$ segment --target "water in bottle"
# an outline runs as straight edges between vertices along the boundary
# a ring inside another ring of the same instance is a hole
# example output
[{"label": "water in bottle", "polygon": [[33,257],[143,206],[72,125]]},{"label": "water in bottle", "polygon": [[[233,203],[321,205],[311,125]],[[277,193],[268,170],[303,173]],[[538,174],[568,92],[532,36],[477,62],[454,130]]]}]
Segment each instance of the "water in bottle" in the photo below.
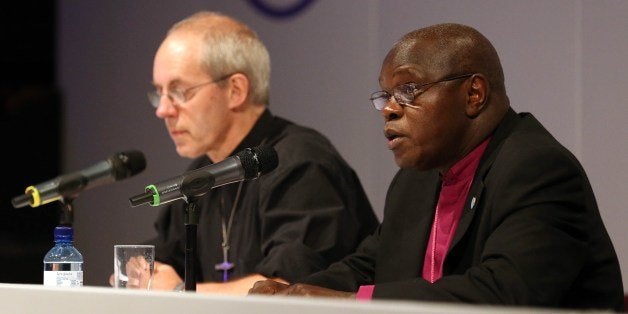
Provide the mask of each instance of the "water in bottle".
[{"label": "water in bottle", "polygon": [[73,228],[70,226],[57,226],[54,231],[55,245],[45,256],[43,261],[44,265],[44,275],[43,286],[69,287],[79,287],[83,285],[83,259],[82,255],[73,245]]}]

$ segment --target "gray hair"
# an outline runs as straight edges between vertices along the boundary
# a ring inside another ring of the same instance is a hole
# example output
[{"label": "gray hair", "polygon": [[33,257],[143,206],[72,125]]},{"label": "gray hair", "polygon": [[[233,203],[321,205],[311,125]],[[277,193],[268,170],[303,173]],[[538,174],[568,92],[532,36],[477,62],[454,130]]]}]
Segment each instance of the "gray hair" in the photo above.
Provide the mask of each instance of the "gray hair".
[{"label": "gray hair", "polygon": [[194,33],[202,37],[202,63],[209,75],[214,79],[218,79],[222,77],[236,73],[242,73],[248,78],[250,86],[249,98],[251,102],[269,104],[270,58],[268,51],[255,32],[243,23],[220,13],[204,11],[194,14],[175,24],[168,30],[168,35],[181,31]]}]

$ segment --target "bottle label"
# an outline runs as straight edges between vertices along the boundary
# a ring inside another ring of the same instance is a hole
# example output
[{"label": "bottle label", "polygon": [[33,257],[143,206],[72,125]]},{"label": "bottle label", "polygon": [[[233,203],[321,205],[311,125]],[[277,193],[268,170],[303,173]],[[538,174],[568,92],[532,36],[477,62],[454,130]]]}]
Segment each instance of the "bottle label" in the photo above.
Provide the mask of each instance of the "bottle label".
[{"label": "bottle label", "polygon": [[78,287],[83,286],[83,271],[44,271],[44,275],[43,286],[69,287]]}]

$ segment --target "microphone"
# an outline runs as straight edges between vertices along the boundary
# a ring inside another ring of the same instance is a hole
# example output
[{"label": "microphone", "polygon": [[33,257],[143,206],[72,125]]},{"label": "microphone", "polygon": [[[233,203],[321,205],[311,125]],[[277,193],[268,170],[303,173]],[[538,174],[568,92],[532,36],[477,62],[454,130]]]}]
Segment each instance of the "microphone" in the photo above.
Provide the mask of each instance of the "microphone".
[{"label": "microphone", "polygon": [[210,190],[216,187],[244,180],[256,179],[262,174],[266,173],[276,168],[278,164],[278,159],[276,151],[271,147],[263,147],[259,146],[245,149],[232,156],[220,162],[187,172],[176,177],[153,184],[147,186],[144,193],[129,198],[132,208],[147,203],[152,206],[156,206],[184,198],[202,196]]},{"label": "microphone", "polygon": [[34,208],[47,203],[64,198],[75,198],[81,191],[112,182],[127,178],[139,173],[145,169],[146,163],[143,153],[139,151],[131,150],[132,151],[119,152],[105,160],[82,170],[57,177],[51,180],[35,185],[26,188],[25,194],[13,198],[11,202],[14,208],[20,208],[29,205]]}]

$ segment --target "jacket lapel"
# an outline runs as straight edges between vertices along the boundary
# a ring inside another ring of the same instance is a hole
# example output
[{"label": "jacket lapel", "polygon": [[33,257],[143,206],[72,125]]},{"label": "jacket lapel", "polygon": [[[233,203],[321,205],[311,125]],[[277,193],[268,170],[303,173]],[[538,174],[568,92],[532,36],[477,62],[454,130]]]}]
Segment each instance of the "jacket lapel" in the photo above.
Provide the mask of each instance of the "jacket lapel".
[{"label": "jacket lapel", "polygon": [[415,170],[406,169],[400,171],[400,175],[396,179],[391,193],[388,197],[387,209],[391,208],[390,212],[385,211],[382,233],[382,242],[378,256],[376,276],[376,282],[387,282],[420,276],[437,198],[440,186],[439,175],[437,171],[419,172]]},{"label": "jacket lapel", "polygon": [[448,252],[451,252],[467,232],[475,214],[481,206],[484,206],[482,198],[485,185],[484,180],[492,165],[498,153],[504,139],[508,136],[518,120],[518,115],[510,108],[500,124],[493,134],[493,137],[489,143],[483,155],[475,175],[466,200],[460,220]]}]

